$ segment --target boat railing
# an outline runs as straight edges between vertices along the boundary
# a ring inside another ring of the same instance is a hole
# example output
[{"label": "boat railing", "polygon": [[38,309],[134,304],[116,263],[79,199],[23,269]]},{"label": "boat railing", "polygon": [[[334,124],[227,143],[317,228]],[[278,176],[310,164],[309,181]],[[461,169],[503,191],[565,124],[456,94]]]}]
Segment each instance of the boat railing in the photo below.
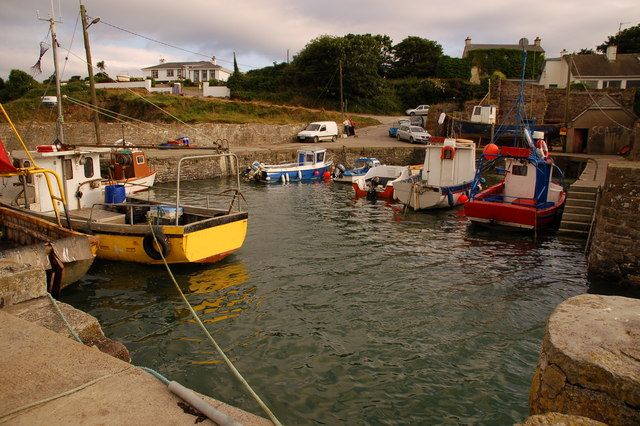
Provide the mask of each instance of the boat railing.
[{"label": "boat railing", "polygon": [[[108,203],[94,203],[91,207],[89,216],[87,220],[87,225],[90,231],[93,223],[97,223],[98,222],[93,220],[94,209],[97,207],[102,207],[111,208],[115,207],[127,209],[125,215],[125,216],[129,216],[130,224],[135,224],[134,217],[134,212],[135,208],[150,208],[148,209],[158,208],[162,209],[165,208],[169,210],[174,208],[172,204],[165,203],[165,204],[152,203],[148,204],[138,203]],[[180,218],[179,210],[176,209],[176,218]]]},{"label": "boat railing", "polygon": [[[236,173],[236,188],[229,191],[235,191],[228,210],[230,213],[235,203],[237,209],[240,210],[240,200],[243,198],[240,192],[240,179],[238,157],[232,153],[221,153],[219,154],[208,154],[189,156],[183,157],[179,159],[177,168],[176,185],[176,199],[175,203],[176,207],[176,211],[178,211],[180,204],[180,195],[181,190],[180,188],[181,182],[180,180],[183,161],[190,161],[211,158],[228,158],[233,161]],[[175,222],[176,226],[179,224],[179,218],[177,214]]]},{"label": "boat railing", "polygon": [[[140,192],[146,192],[148,196],[146,201],[151,202],[151,197],[152,189],[154,193],[160,191],[166,191],[171,192],[175,194],[177,188],[158,186],[156,185],[152,186],[139,183],[126,183],[125,181],[124,186],[138,187],[145,188],[133,192],[134,195]],[[206,202],[206,208],[211,210],[212,206],[211,201],[212,196],[217,197],[229,197],[233,198],[237,196],[235,193],[236,189],[230,189],[214,194],[206,194],[204,195]],[[182,194],[194,195],[199,197],[203,196],[202,192],[198,191],[181,189]],[[228,192],[234,192],[234,195],[229,195]]]}]

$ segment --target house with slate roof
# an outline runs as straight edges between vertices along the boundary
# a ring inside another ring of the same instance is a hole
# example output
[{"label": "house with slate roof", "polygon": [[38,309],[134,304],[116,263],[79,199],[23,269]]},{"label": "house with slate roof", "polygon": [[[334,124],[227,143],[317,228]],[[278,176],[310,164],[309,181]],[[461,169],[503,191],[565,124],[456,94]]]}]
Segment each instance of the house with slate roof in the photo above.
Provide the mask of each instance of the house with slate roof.
[{"label": "house with slate roof", "polygon": [[159,64],[142,69],[146,78],[152,78],[159,82],[171,82],[189,79],[195,83],[206,82],[213,79],[220,81],[227,81],[232,72],[216,64],[215,56],[211,61],[185,62],[165,62],[162,59]]},{"label": "house with slate roof", "polygon": [[[520,61],[522,47],[519,42],[514,44],[474,44],[469,36],[465,40],[465,44],[462,56],[464,58],[471,58],[472,61],[470,81],[479,85],[481,76],[492,73],[492,68],[500,71],[506,74],[508,78],[512,78],[519,77],[521,68]],[[541,41],[540,37],[536,37],[533,44],[529,44],[527,40],[525,48],[529,56],[529,60],[527,67],[537,80],[538,71],[542,63],[541,58],[543,58],[545,52],[541,45]],[[517,75],[513,70],[515,69],[517,70]]]},{"label": "house with slate roof", "polygon": [[[517,50],[521,52],[522,48],[519,43],[511,44],[473,44],[471,38],[467,37],[465,40],[465,45],[462,56],[463,58],[467,57],[469,52],[476,50],[491,50],[500,49]],[[536,37],[533,44],[528,44],[526,48],[527,52],[538,52],[544,54],[544,50],[541,46],[541,41],[540,37]]]},{"label": "house with slate roof", "polygon": [[566,88],[567,79],[572,83],[583,83],[587,88],[597,89],[615,88],[619,89],[640,88],[640,53],[618,54],[616,46],[608,46],[606,54],[564,55],[559,58],[551,58],[546,60],[544,68],[540,78],[540,84],[548,88]]}]

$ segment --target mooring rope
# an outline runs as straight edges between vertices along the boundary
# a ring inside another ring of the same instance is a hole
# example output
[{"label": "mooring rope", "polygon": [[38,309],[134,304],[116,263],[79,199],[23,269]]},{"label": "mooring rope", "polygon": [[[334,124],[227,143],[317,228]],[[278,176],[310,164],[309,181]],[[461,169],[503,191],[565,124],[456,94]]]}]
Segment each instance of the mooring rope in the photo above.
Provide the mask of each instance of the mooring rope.
[{"label": "mooring rope", "polygon": [[[195,311],[187,299],[176,280],[164,256],[163,250],[158,250],[169,275],[174,285],[182,299],[189,309],[192,316],[220,355],[236,378],[245,388],[267,415],[272,422],[277,426],[283,426],[280,422],[268,407],[251,387],[217,343],[200,319]],[[160,247],[156,235],[155,231],[151,223],[149,223],[152,235],[157,246]]]},{"label": "mooring rope", "polygon": [[79,336],[72,327],[60,309],[57,303],[57,302],[49,292],[47,292],[47,295],[52,303],[58,315],[62,320],[66,326],[69,332],[79,343],[83,343],[83,342]]}]

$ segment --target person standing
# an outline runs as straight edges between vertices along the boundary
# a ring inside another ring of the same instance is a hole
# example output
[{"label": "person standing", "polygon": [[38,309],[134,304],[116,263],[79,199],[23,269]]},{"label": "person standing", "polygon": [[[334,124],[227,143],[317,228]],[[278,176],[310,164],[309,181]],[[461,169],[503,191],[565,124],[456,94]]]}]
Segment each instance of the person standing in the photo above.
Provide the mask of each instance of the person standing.
[{"label": "person standing", "polygon": [[350,127],[351,135],[355,137],[356,137],[355,129],[356,123],[352,120],[349,118]]},{"label": "person standing", "polygon": [[350,120],[347,118],[346,117],[343,123],[344,129],[344,135],[345,133],[347,137],[350,136]]}]

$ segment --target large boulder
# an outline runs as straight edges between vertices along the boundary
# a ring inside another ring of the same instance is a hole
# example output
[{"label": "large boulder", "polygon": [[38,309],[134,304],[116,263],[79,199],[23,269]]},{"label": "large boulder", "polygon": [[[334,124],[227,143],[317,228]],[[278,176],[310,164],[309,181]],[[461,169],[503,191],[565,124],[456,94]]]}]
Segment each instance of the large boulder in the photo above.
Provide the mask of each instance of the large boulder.
[{"label": "large boulder", "polygon": [[613,425],[640,425],[640,300],[613,296],[581,295],[567,300],[558,306],[548,321],[538,364],[533,377],[529,401],[532,415],[553,412],[582,416]]}]

